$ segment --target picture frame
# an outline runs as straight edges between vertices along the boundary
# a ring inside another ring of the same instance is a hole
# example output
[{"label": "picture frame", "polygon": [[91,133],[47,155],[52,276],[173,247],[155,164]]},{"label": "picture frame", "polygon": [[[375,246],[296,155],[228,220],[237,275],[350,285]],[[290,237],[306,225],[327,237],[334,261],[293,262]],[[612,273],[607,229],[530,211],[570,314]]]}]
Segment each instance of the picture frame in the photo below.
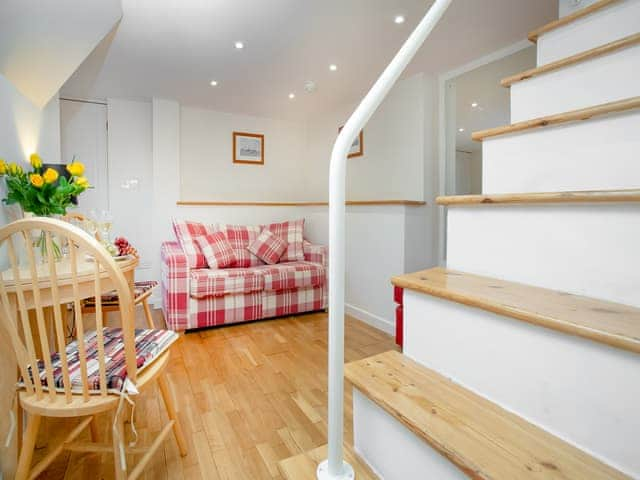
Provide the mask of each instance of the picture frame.
[{"label": "picture frame", "polygon": [[264,135],[260,134],[244,132],[236,132],[234,131],[232,135],[233,142],[232,159],[234,164],[264,165]]},{"label": "picture frame", "polygon": [[[348,153],[347,158],[352,158],[359,157],[364,155],[364,138],[363,131],[362,129],[357,137],[354,140],[350,148]],[[340,126],[338,130],[340,132],[344,126]]]}]

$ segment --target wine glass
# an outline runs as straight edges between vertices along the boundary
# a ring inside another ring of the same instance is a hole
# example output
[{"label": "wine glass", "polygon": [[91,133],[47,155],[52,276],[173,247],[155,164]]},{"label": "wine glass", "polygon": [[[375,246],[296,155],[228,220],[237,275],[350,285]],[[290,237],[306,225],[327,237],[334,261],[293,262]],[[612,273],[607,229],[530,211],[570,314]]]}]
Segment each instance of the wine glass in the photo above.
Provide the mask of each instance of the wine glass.
[{"label": "wine glass", "polygon": [[99,223],[100,235],[103,242],[107,245],[111,244],[110,234],[112,226],[113,220],[113,216],[110,211],[106,210],[102,210],[100,216]]}]

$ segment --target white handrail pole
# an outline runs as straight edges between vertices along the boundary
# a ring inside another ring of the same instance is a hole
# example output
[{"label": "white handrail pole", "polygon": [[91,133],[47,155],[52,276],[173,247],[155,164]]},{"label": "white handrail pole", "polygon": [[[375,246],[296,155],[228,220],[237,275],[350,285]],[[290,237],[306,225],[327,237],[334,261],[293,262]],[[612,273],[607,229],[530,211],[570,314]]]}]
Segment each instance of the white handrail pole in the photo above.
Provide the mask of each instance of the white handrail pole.
[{"label": "white handrail pole", "polygon": [[322,479],[343,479],[354,478],[353,469],[343,461],[342,449],[343,445],[344,318],[345,264],[345,193],[347,153],[354,139],[378,107],[442,16],[452,0],[435,0],[428,12],[404,44],[348,120],[338,136],[332,151],[329,178],[329,364],[328,459],[318,467],[317,478]]}]

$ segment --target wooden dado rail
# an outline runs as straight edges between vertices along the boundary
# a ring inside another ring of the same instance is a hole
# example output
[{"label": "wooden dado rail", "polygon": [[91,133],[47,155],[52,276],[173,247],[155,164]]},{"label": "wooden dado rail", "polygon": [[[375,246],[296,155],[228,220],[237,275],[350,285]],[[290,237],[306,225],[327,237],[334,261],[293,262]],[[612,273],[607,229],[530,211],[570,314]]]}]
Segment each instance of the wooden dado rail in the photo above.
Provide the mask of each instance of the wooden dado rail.
[{"label": "wooden dado rail", "polygon": [[[265,206],[269,207],[280,206],[328,206],[328,202],[317,201],[287,202],[276,202],[240,201],[178,201],[177,206]],[[346,205],[359,206],[379,206],[392,205],[415,206],[422,206],[427,204],[423,201],[407,200],[364,200],[362,201],[346,201]]]}]

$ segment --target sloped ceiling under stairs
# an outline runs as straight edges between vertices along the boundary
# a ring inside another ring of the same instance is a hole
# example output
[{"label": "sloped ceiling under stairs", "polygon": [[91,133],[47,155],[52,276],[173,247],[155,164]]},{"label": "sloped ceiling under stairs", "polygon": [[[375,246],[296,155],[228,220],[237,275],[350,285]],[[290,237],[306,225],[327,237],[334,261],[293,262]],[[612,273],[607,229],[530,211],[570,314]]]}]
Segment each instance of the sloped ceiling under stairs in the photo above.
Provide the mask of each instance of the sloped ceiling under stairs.
[{"label": "sloped ceiling under stairs", "polygon": [[122,17],[122,9],[121,0],[1,0],[0,5],[0,73],[5,77],[26,97],[39,107],[44,107],[102,39],[115,27]]}]

